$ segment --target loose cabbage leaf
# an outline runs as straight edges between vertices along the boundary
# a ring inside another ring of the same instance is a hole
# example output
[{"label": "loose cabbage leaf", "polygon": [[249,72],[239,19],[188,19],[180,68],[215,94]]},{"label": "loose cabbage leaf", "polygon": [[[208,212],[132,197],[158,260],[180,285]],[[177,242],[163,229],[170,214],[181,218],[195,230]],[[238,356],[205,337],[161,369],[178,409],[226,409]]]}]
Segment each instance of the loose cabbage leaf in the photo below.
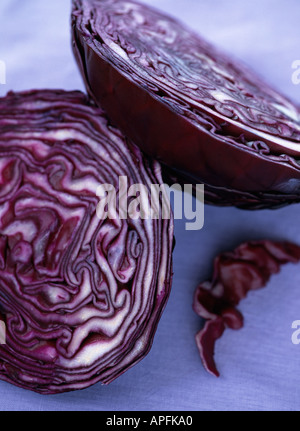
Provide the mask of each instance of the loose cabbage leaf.
[{"label": "loose cabbage leaf", "polygon": [[243,327],[243,316],[236,307],[247,295],[249,291],[265,287],[272,274],[279,273],[281,265],[288,263],[297,263],[300,259],[300,247],[292,243],[286,242],[275,242],[269,240],[244,243],[232,252],[221,253],[215,260],[212,280],[200,284],[195,293],[193,307],[195,312],[207,322],[196,336],[196,342],[203,364],[207,371],[218,377],[219,373],[214,360],[214,351],[215,343],[223,334],[226,328],[237,330]]}]

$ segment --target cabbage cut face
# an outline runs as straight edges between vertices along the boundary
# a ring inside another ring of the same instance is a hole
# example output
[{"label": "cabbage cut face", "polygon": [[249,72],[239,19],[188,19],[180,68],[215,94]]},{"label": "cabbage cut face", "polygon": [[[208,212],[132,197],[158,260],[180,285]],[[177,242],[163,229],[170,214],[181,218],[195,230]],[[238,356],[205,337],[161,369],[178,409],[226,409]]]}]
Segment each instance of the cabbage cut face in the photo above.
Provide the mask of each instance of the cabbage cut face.
[{"label": "cabbage cut face", "polygon": [[150,348],[157,325],[170,291],[172,272],[173,220],[131,218],[99,219],[97,215],[97,188],[103,184],[111,184],[118,192],[119,176],[127,177],[129,187],[134,184],[143,184],[150,191],[150,184],[162,184],[160,165],[145,158],[135,146],[126,142],[121,133],[111,127],[102,110],[91,105],[82,93],[50,90],[42,90],[20,93],[10,93],[0,101],[0,317],[6,328],[6,345],[0,345],[0,378],[21,387],[45,394],[81,389],[98,382],[109,383],[146,355]]}]

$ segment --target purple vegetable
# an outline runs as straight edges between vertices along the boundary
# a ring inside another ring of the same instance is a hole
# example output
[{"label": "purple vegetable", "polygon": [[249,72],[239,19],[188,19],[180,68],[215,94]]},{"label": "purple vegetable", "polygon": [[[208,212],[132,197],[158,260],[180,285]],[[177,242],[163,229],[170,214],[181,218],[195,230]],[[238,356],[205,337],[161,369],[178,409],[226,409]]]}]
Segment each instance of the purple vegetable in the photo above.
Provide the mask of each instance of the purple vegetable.
[{"label": "purple vegetable", "polygon": [[6,345],[0,345],[0,378],[23,388],[46,394],[82,389],[98,382],[109,383],[144,357],[149,351],[158,322],[169,294],[172,276],[173,220],[130,218],[101,220],[96,216],[99,199],[96,194],[97,187],[107,183],[113,185],[118,192],[119,176],[127,176],[128,186],[141,183],[150,191],[150,184],[162,184],[160,165],[145,158],[137,147],[126,142],[123,136],[109,124],[102,110],[92,105],[82,93],[50,90],[19,93],[10,93],[0,101],[0,318],[6,325]]},{"label": "purple vegetable", "polygon": [[212,374],[219,376],[214,359],[214,349],[215,343],[223,334],[227,327],[236,330],[243,327],[243,317],[236,307],[242,299],[246,297],[249,291],[263,288],[268,282],[272,274],[278,273],[281,265],[292,262],[296,263],[300,261],[300,246],[286,242],[258,241],[241,244],[235,251],[220,254],[215,260],[212,280],[200,284],[195,293],[194,302],[194,310],[198,315],[206,320],[204,327],[196,336],[196,341],[204,367]]},{"label": "purple vegetable", "polygon": [[168,174],[182,181],[206,184],[206,201],[211,203],[249,208],[277,207],[300,200],[300,111],[298,107],[267,85],[258,77],[242,65],[228,57],[177,21],[149,7],[130,0],[73,0],[72,30],[74,52],[89,94],[106,110],[110,118],[120,129],[149,155],[164,163],[172,171]]}]

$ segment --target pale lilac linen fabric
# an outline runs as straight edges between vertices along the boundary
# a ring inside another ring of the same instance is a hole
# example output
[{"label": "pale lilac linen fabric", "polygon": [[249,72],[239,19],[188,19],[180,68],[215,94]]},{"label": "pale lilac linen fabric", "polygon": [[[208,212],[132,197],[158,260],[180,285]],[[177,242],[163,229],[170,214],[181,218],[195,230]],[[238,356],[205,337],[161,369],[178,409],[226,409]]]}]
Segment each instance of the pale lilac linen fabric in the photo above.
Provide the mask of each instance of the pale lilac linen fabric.
[{"label": "pale lilac linen fabric", "polygon": [[[108,387],[97,385],[83,391],[53,396],[42,396],[0,382],[0,410],[259,410],[298,410],[300,406],[300,346],[291,344],[292,321],[300,319],[300,265],[287,265],[279,275],[273,277],[267,289],[252,294],[240,307],[245,316],[245,328],[240,332],[227,331],[217,346],[216,359],[221,375],[220,380],[208,375],[202,367],[194,341],[194,334],[200,329],[200,321],[192,310],[193,293],[197,283],[210,276],[213,259],[220,251],[231,249],[243,241],[266,238],[292,240],[300,244],[300,205],[295,205],[288,208],[272,211],[247,212],[231,208],[205,207],[205,228],[198,232],[186,232],[184,221],[176,221],[177,244],[174,255],[174,283],[170,300],[159,326],[152,350],[144,360]],[[246,2],[235,0],[145,0],[145,2],[161,8],[184,20],[208,39],[246,62],[285,93],[300,103],[300,86],[292,83],[292,62],[300,58],[300,34],[299,30],[300,0],[253,0]],[[25,0],[0,0],[0,59],[7,64],[7,85],[0,85],[0,95],[4,95],[7,91],[46,87],[51,88],[84,89],[71,52],[69,25],[70,0]]]}]

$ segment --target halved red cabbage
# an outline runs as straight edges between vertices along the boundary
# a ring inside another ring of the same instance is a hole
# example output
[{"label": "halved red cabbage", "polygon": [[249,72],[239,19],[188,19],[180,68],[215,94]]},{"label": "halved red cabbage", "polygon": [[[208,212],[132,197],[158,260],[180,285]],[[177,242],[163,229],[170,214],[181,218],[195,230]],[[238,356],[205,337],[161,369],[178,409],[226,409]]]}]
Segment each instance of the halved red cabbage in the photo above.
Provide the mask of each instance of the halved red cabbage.
[{"label": "halved red cabbage", "polygon": [[88,91],[97,103],[104,107],[112,121],[130,138],[148,154],[171,168],[171,174],[183,181],[206,184],[206,201],[210,203],[250,208],[276,207],[300,201],[300,108],[269,86],[243,65],[225,55],[192,31],[174,19],[146,5],[130,0],[73,0],[72,27],[74,52]]},{"label": "halved red cabbage", "polygon": [[97,382],[109,383],[145,356],[150,348],[157,325],[170,291],[172,274],[173,220],[152,219],[100,220],[95,212],[100,199],[96,195],[97,186],[111,183],[118,192],[119,176],[127,176],[129,186],[142,183],[150,190],[150,184],[162,184],[160,165],[145,158],[138,148],[126,142],[120,132],[110,126],[102,110],[91,105],[86,96],[81,93],[50,90],[40,90],[20,93],[10,93],[0,101],[0,318],[6,324],[6,345],[0,345],[0,378],[23,388],[46,394],[82,389]]},{"label": "halved red cabbage", "polygon": [[204,327],[196,336],[196,342],[204,366],[207,371],[218,377],[219,373],[214,360],[214,351],[215,343],[223,334],[227,327],[236,330],[243,327],[243,316],[236,308],[240,301],[245,298],[250,290],[256,290],[264,287],[270,279],[271,275],[279,272],[281,265],[288,263],[296,263],[300,261],[300,246],[287,242],[274,242],[266,239],[265,241],[254,241],[243,244],[233,251],[220,254],[215,260],[212,280],[200,284],[195,292],[193,308],[198,315],[206,320]]}]

